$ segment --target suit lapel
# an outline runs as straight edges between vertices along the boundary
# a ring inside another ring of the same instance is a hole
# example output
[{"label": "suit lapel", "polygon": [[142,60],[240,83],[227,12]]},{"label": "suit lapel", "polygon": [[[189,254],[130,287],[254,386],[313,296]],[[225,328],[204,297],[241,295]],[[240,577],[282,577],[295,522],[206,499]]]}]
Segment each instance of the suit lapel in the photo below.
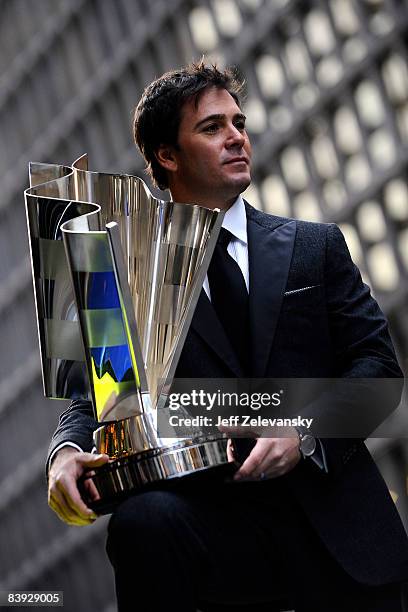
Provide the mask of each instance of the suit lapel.
[{"label": "suit lapel", "polygon": [[242,369],[213,307],[204,290],[202,289],[192,321],[191,326],[201,337],[217,354],[231,370],[234,375],[238,377],[242,376]]},{"label": "suit lapel", "polygon": [[252,376],[260,377],[266,376],[268,361],[275,333],[290,266],[296,232],[296,221],[267,215],[250,207],[246,202],[249,264],[250,315],[252,365]]},{"label": "suit lapel", "polygon": [[[249,263],[251,349],[253,366],[251,375],[259,377],[266,376],[266,370],[289,271],[296,232],[296,221],[288,219],[284,219],[263,213],[245,203],[247,215],[248,249]],[[192,321],[191,326],[224,362],[235,376],[239,377],[243,375],[241,367],[206,293],[202,289]]]}]

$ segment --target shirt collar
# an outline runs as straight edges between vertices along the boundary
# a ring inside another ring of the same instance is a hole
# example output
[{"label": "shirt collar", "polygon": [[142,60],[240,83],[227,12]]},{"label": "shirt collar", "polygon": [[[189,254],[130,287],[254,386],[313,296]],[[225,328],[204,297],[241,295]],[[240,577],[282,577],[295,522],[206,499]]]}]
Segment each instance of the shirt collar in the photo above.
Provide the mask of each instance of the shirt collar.
[{"label": "shirt collar", "polygon": [[226,229],[236,238],[245,244],[247,244],[247,221],[244,200],[240,194],[233,205],[226,211],[222,225]]}]

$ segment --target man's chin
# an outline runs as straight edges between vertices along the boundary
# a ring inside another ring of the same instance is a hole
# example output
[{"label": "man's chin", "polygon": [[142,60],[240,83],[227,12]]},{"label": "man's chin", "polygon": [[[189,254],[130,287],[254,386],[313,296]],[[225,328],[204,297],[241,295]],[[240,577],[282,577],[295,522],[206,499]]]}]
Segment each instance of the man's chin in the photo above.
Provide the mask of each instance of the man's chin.
[{"label": "man's chin", "polygon": [[248,188],[251,182],[251,178],[247,176],[243,177],[236,177],[236,179],[231,181],[231,186],[233,189],[234,193],[236,193],[236,197],[243,192]]},{"label": "man's chin", "polygon": [[228,187],[225,188],[224,193],[224,198],[227,203],[227,207],[231,206],[235,201],[241,193],[242,194],[247,188],[251,183],[250,179],[245,181],[237,181],[233,184],[229,183]]}]

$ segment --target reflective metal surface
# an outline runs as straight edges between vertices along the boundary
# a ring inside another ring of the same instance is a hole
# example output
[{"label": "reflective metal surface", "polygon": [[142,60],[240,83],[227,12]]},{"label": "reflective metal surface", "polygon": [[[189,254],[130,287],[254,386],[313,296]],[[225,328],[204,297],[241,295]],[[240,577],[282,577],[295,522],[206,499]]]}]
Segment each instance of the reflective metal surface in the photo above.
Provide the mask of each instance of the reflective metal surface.
[{"label": "reflective metal surface", "polygon": [[[170,427],[172,412],[169,407],[162,407],[156,410],[146,409],[143,413],[119,420],[106,423],[94,431],[94,442],[98,453],[105,453],[114,459],[140,453],[153,448],[177,447],[182,442],[190,443],[192,439],[213,439],[215,434],[207,432],[200,426],[189,428],[188,438],[181,438],[176,426]],[[166,422],[166,437],[159,435],[160,429],[157,424],[158,418],[158,410],[160,410],[161,423]],[[184,407],[178,411],[179,416],[184,416],[191,419],[191,415]],[[221,439],[224,435],[219,433],[216,437]]]},{"label": "reflective metal surface", "polygon": [[72,179],[72,169],[65,166],[31,163],[29,169],[31,187],[25,191],[26,209],[29,237],[38,331],[40,346],[44,392],[47,397],[58,398],[89,398],[89,386],[76,306],[63,244],[61,226],[67,220],[90,211],[90,205],[82,202],[75,201],[75,186]]},{"label": "reflective metal surface", "polygon": [[[83,365],[86,360],[96,418],[100,421],[122,419],[155,406],[171,382],[222,222],[222,213],[197,206],[167,202],[154,198],[142,180],[136,176],[88,172],[87,156],[81,156],[71,167],[42,164],[30,164],[30,188],[25,193],[45,392],[48,397],[88,397],[89,391]],[[63,251],[62,236],[65,242],[68,266]],[[70,274],[75,293],[75,301],[69,280]],[[108,235],[105,225],[111,226]]]},{"label": "reflective metal surface", "polygon": [[100,217],[99,213],[77,218],[63,225],[63,235],[77,304],[96,420],[100,422],[125,418],[143,411],[141,392],[141,380],[144,370],[143,361],[136,362],[132,343],[127,331],[126,314],[122,311],[113,262],[106,230],[99,230]]},{"label": "reflective metal surface", "polygon": [[157,434],[155,412],[151,410],[144,413],[103,425],[94,432],[94,441],[98,452],[107,454],[112,458],[126,457],[128,455],[136,454],[156,447],[163,446]]},{"label": "reflective metal surface", "polygon": [[178,477],[200,475],[201,479],[207,471],[207,476],[214,479],[229,477],[237,468],[236,464],[228,461],[227,452],[227,440],[222,438],[214,439],[208,439],[184,441],[169,447],[123,458],[106,465],[90,474],[87,478],[92,480],[100,498],[97,502],[87,499],[85,490],[83,494],[88,505],[101,514],[111,512],[119,501],[126,499],[133,491],[165,481],[171,481]]},{"label": "reflective metal surface", "polygon": [[86,171],[86,161],[82,158],[72,166],[77,197],[99,202],[102,210],[68,221],[62,229],[77,302],[96,415],[99,422],[122,419],[156,407],[162,391],[170,385],[222,222],[221,212],[197,206],[163,201],[153,197],[141,178],[125,175],[110,175]]},{"label": "reflective metal surface", "polygon": [[30,164],[30,187],[25,193],[45,394],[50,397],[91,397],[95,418],[103,425],[95,431],[94,440],[98,452],[105,452],[115,461],[106,469],[96,470],[94,478],[98,489],[108,495],[121,494],[145,484],[228,463],[224,436],[204,438],[199,431],[188,439],[160,439],[157,432],[157,409],[164,409],[166,399],[222,223],[223,213],[198,206],[164,201],[153,197],[144,182],[136,176],[92,172],[88,170],[87,156],[81,156],[71,167],[42,164]]}]

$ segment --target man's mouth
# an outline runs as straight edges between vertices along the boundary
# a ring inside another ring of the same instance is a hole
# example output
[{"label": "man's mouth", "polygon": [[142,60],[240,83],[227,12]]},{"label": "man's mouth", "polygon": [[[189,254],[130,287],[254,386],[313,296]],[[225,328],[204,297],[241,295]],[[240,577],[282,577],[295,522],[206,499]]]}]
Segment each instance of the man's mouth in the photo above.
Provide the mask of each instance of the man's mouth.
[{"label": "man's mouth", "polygon": [[248,158],[244,157],[235,157],[225,161],[224,164],[243,163],[248,164],[249,161]]}]

